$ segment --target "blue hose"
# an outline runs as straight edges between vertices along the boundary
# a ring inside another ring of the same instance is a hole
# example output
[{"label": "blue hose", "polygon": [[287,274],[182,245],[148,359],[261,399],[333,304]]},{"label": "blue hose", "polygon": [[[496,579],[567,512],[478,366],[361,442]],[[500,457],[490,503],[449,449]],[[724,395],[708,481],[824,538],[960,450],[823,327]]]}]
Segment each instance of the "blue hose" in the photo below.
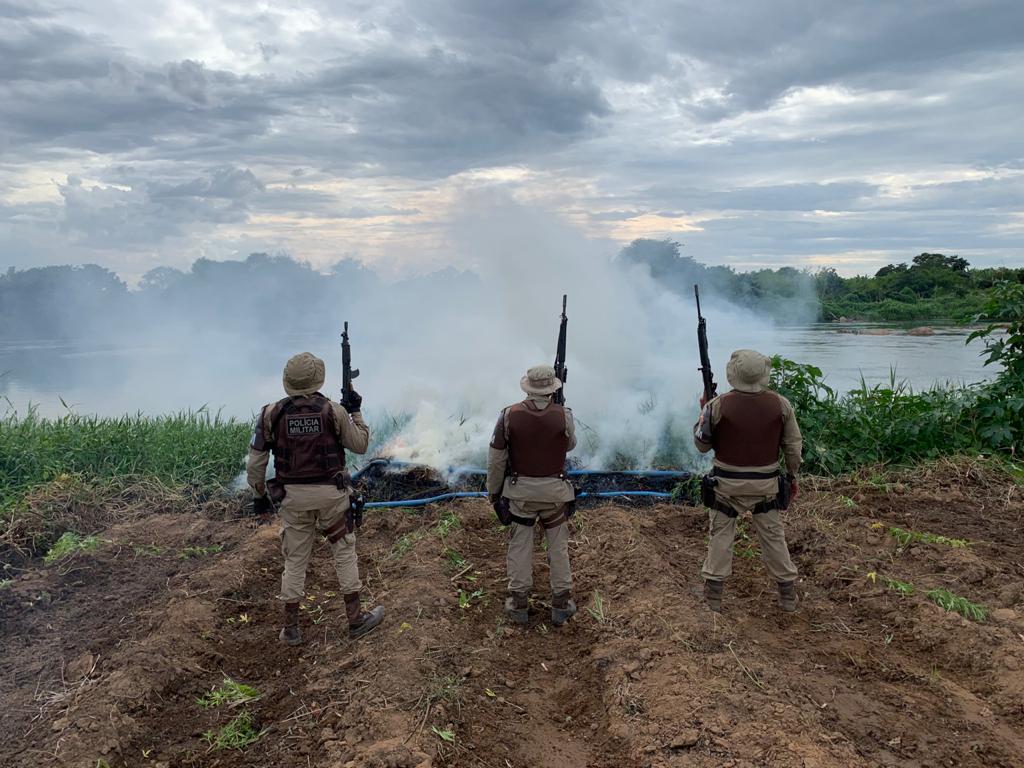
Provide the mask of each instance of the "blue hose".
[{"label": "blue hose", "polygon": [[[417,507],[448,500],[462,498],[484,498],[488,496],[485,492],[453,492],[426,498],[406,500],[375,502],[367,502],[364,508],[384,508]],[[608,491],[604,492],[581,492],[576,499],[591,498],[640,497],[671,499],[673,494],[667,492],[645,491]]]},{"label": "blue hose", "polygon": [[[633,477],[665,477],[686,478],[691,476],[690,471],[645,469],[643,470],[624,470],[620,471],[600,470],[571,470],[567,472],[568,476],[574,477],[600,475],[609,476],[615,475]],[[380,465],[397,468],[425,467],[426,465],[405,461],[379,458],[372,460],[352,474],[352,480],[356,481],[372,467]],[[447,467],[447,474],[458,475],[478,475],[483,476],[487,474],[486,470],[469,466]]]}]

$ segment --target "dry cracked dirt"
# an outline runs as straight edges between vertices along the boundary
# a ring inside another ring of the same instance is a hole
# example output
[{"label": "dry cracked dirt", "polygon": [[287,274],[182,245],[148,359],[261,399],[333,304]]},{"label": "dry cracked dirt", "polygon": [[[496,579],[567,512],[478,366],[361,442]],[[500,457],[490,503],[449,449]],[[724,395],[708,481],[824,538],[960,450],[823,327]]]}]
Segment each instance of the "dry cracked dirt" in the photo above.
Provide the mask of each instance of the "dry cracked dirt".
[{"label": "dry cracked dirt", "polygon": [[[781,614],[752,540],[741,537],[721,616],[706,611],[697,592],[706,525],[703,511],[683,505],[632,506],[624,502],[583,507],[573,523],[572,554],[580,613],[562,629],[547,621],[546,589],[537,589],[528,628],[510,627],[502,617],[505,534],[482,501],[369,513],[360,538],[361,567],[369,596],[388,607],[386,624],[366,638],[350,643],[325,546],[318,547],[307,585],[302,646],[290,649],[277,642],[279,557],[276,525],[213,519],[202,508],[142,515],[102,530],[99,548],[53,565],[26,563],[0,592],[0,764],[7,766],[252,766],[317,766],[328,768],[715,766],[1022,766],[1024,758],[1024,488],[977,464],[950,463],[911,473],[811,484],[787,515],[788,538],[801,574],[799,613]],[[939,586],[989,609],[983,622],[945,611],[924,594]],[[197,701],[227,678],[255,689],[246,701],[204,707]],[[256,739],[243,749],[219,748],[210,741],[242,714]],[[891,527],[968,541],[966,548],[921,541],[900,545]],[[538,542],[535,583],[546,586],[546,569]]]}]

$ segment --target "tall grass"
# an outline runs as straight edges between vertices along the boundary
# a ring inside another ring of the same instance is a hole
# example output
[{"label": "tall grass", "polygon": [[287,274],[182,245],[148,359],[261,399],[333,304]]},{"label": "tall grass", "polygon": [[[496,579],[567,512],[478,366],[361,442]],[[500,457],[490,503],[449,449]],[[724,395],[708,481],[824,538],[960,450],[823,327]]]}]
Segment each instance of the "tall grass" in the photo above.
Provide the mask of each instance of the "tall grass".
[{"label": "tall grass", "polygon": [[9,412],[0,419],[0,510],[19,500],[31,488],[51,481],[63,475],[79,474],[92,478],[151,477],[171,486],[213,487],[228,482],[241,470],[251,429],[250,424],[201,410],[154,417],[140,415],[106,418],[70,413],[58,418],[43,418],[32,409],[24,415]]}]

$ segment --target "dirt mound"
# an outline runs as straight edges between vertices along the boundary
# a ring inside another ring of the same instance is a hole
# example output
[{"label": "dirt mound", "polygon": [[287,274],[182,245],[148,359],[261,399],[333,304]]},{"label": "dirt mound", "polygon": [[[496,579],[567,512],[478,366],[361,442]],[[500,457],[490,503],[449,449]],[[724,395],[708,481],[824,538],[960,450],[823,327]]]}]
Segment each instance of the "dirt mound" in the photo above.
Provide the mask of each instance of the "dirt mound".
[{"label": "dirt mound", "polygon": [[[304,645],[290,649],[277,642],[278,541],[275,528],[166,512],[124,522],[104,532],[102,547],[55,566],[31,568],[0,591],[2,661],[0,758],[10,766],[310,766],[368,768],[446,766],[831,766],[1017,766],[1024,751],[1024,503],[1020,486],[962,464],[902,478],[871,476],[808,490],[788,515],[788,534],[800,574],[801,610],[794,616],[779,614],[753,542],[741,535],[721,617],[705,611],[695,590],[705,539],[705,516],[692,507],[665,505],[633,509],[608,503],[584,509],[575,518],[572,550],[580,614],[561,630],[547,622],[546,573],[539,551],[530,627],[510,628],[502,618],[505,534],[481,499],[411,511],[368,512],[359,547],[368,595],[388,607],[387,622],[370,637],[350,643],[326,548],[318,548],[303,616]],[[975,622],[941,609],[924,594],[939,586],[990,609],[987,621]],[[215,748],[222,726],[248,717],[254,742],[241,749]],[[255,689],[236,703],[199,704],[227,678]],[[965,548],[921,540],[900,544],[890,528],[970,541]],[[888,582],[914,585],[906,595]]]}]

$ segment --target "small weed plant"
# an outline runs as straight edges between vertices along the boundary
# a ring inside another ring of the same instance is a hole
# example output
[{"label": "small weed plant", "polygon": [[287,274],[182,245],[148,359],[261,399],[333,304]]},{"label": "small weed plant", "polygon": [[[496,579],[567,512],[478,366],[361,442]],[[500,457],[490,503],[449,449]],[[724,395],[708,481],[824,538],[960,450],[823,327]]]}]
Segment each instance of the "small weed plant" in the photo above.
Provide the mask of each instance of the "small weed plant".
[{"label": "small weed plant", "polygon": [[469,608],[475,602],[481,602],[485,594],[484,590],[481,589],[470,592],[460,589],[458,595],[458,601],[460,609],[464,610]]},{"label": "small weed plant", "polygon": [[440,729],[433,725],[431,728],[432,733],[444,742],[454,744],[456,739],[454,732],[450,729]]},{"label": "small weed plant", "polygon": [[457,551],[451,548],[446,547],[443,551],[442,555],[452,569],[457,571],[465,567],[467,564],[467,559]]},{"label": "small weed plant", "polygon": [[216,732],[211,729],[203,734],[203,738],[209,745],[212,750],[232,749],[243,750],[258,740],[266,731],[258,728],[251,713],[243,711]]},{"label": "small weed plant", "polygon": [[747,526],[747,520],[741,519],[736,526],[736,534],[733,546],[733,551],[735,555],[745,559],[755,559],[758,555],[757,545],[750,535]]},{"label": "small weed plant", "polygon": [[599,591],[595,589],[592,594],[592,598],[590,606],[588,606],[588,613],[600,624],[605,624],[608,619],[605,610],[605,603]]},{"label": "small weed plant", "polygon": [[934,602],[948,612],[958,613],[971,621],[982,622],[986,620],[988,612],[984,606],[974,603],[943,588],[926,591],[926,597]]},{"label": "small weed plant", "polygon": [[72,556],[80,552],[86,552],[95,550],[101,545],[101,539],[97,536],[83,536],[71,531],[65,531],[44,557],[45,564],[52,564]]},{"label": "small weed plant", "polygon": [[947,546],[954,548],[965,548],[969,545],[965,539],[950,538],[942,535],[906,530],[899,527],[890,527],[888,530],[889,535],[895,539],[901,548],[906,548],[910,543],[919,542],[929,544],[937,544]]},{"label": "small weed plant", "polygon": [[904,597],[909,597],[915,593],[915,589],[913,585],[907,582],[897,579],[872,571],[867,574],[867,579],[874,583],[881,581],[886,588],[899,594]]},{"label": "small weed plant", "polygon": [[182,549],[178,555],[179,559],[186,559],[199,558],[215,554],[222,552],[224,548],[222,544],[214,544],[207,546],[187,546]]},{"label": "small weed plant", "polygon": [[435,525],[433,530],[439,537],[443,539],[447,536],[454,530],[462,526],[459,518],[453,510],[448,510]]},{"label": "small weed plant", "polygon": [[225,676],[220,686],[214,688],[208,693],[197,699],[197,703],[204,708],[212,708],[224,705],[229,705],[233,706],[255,700],[260,696],[259,692],[253,687],[237,682]]}]

